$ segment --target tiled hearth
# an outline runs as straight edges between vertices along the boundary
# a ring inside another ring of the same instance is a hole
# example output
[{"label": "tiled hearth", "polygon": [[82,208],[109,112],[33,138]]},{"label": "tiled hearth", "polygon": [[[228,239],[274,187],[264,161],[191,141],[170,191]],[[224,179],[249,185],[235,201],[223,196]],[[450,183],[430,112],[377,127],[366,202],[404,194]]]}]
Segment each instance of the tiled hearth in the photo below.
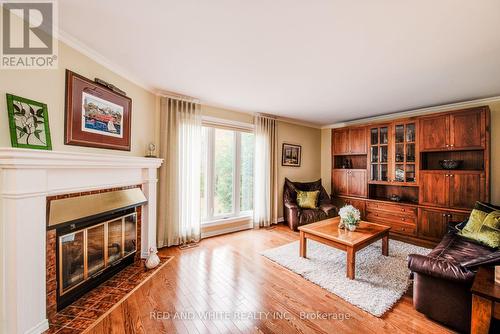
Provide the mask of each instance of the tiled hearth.
[{"label": "tiled hearth", "polygon": [[144,266],[144,260],[139,260],[126,268],[99,286],[83,296],[75,302],[49,318],[50,328],[44,333],[56,333],[60,334],[67,333],[77,334],[82,332],[94,325],[112,309],[116,305],[118,305],[130,295],[138,287],[163,267],[172,257],[160,257],[161,261],[160,265],[156,268],[152,270],[146,270]]}]

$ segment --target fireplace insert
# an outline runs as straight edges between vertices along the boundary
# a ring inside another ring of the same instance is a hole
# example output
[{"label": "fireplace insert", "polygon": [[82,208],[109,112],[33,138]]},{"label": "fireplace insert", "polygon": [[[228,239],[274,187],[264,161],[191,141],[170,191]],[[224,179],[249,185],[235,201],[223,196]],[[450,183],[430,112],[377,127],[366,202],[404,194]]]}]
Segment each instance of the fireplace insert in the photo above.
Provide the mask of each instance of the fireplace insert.
[{"label": "fireplace insert", "polygon": [[70,304],[82,295],[109,278],[129,264],[133,262],[137,247],[137,214],[135,208],[124,209],[96,219],[91,219],[62,225],[56,229],[57,243],[57,279],[58,283],[57,290],[57,309],[60,310]]}]

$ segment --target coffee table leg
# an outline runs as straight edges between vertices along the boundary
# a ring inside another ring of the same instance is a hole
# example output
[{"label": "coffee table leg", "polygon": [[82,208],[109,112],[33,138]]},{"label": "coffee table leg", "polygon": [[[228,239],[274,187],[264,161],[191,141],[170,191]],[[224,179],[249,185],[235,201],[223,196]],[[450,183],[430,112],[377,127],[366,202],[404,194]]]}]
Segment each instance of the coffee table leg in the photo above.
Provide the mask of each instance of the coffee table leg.
[{"label": "coffee table leg", "polygon": [[305,237],[305,233],[302,231],[300,231],[300,257],[306,258],[307,242],[307,241]]},{"label": "coffee table leg", "polygon": [[471,333],[478,334],[483,334],[489,333],[491,318],[493,311],[493,303],[489,300],[477,295],[473,294],[472,297],[472,306]]},{"label": "coffee table leg", "polygon": [[351,279],[355,279],[355,250],[354,252],[353,248],[348,248],[347,251],[347,278]]},{"label": "coffee table leg", "polygon": [[389,248],[389,238],[387,234],[382,238],[382,255],[387,256],[388,256]]}]

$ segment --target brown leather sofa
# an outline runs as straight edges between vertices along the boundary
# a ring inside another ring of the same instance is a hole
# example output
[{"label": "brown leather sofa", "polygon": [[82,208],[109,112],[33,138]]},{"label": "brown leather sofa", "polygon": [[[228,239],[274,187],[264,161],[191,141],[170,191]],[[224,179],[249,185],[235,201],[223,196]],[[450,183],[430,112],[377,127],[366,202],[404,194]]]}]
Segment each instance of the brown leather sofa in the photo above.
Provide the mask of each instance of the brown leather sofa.
[{"label": "brown leather sofa", "polygon": [[[335,217],[337,214],[337,208],[332,203],[326,191],[321,183],[321,179],[313,182],[302,183],[300,182],[293,182],[286,178],[283,193],[283,204],[284,220],[292,230],[297,230],[298,227],[304,225],[329,218]],[[296,189],[303,191],[320,191],[317,209],[302,209],[297,205],[296,198]]]},{"label": "brown leather sofa", "polygon": [[430,318],[446,325],[460,332],[469,332],[471,317],[471,287],[479,265],[500,265],[500,252],[468,240],[458,235],[455,226],[459,223],[451,223],[445,236],[439,244],[426,256],[414,254],[409,255],[408,265],[413,275],[413,302],[416,309]]}]

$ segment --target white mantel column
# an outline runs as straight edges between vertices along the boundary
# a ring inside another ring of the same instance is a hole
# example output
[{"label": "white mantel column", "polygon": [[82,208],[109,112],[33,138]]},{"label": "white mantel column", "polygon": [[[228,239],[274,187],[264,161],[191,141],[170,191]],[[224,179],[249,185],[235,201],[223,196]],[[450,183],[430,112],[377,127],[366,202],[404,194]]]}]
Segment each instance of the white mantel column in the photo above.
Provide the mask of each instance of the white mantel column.
[{"label": "white mantel column", "polygon": [[2,333],[39,333],[48,328],[46,313],[46,219],[45,213],[47,188],[46,183],[46,171],[38,169],[0,169],[1,179],[1,215],[0,220],[2,252],[1,275],[5,279],[2,283],[3,292],[2,301]]},{"label": "white mantel column", "polygon": [[148,202],[143,208],[142,215],[141,238],[141,255],[144,259],[148,255],[148,251],[150,247],[156,248],[156,227],[157,217],[156,219],[157,207],[156,199],[157,195],[157,168],[150,168],[146,169],[143,169],[143,178],[146,182],[143,185],[143,192],[148,201]]}]

